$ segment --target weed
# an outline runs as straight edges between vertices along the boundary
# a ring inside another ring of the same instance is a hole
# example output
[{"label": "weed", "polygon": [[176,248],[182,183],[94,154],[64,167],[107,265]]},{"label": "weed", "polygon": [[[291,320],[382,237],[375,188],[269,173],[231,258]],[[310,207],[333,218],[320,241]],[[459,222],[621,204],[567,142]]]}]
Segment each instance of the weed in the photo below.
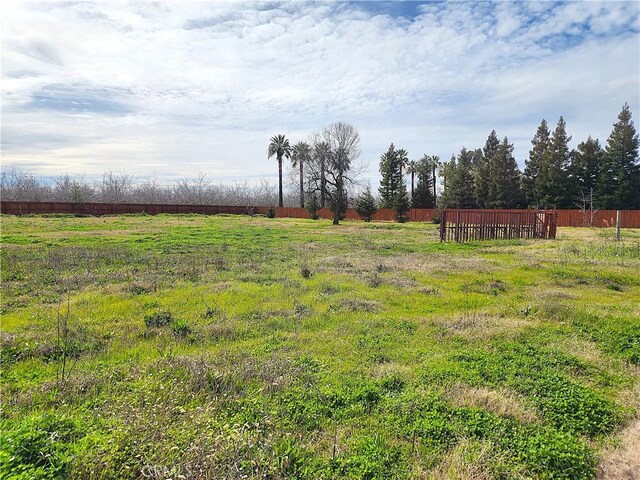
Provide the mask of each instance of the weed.
[{"label": "weed", "polygon": [[306,279],[309,279],[312,275],[312,273],[308,265],[302,265],[300,269],[301,276]]},{"label": "weed", "polygon": [[150,328],[161,327],[169,325],[173,320],[172,315],[170,311],[159,311],[152,314],[145,316],[144,321],[146,326]]},{"label": "weed", "polygon": [[182,319],[175,319],[170,323],[171,330],[175,335],[181,337],[185,337],[189,334],[192,333],[192,329],[186,321]]}]

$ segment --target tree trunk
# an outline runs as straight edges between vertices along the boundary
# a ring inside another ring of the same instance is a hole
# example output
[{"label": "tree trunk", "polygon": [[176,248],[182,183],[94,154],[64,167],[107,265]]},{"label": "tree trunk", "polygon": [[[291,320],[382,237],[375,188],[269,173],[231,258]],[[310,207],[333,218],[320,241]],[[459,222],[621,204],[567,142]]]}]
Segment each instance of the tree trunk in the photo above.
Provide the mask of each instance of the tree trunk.
[{"label": "tree trunk", "polygon": [[339,179],[336,182],[336,198],[334,199],[333,218],[333,225],[338,225],[339,223],[341,207],[342,195],[342,185]]},{"label": "tree trunk", "polygon": [[283,206],[283,197],[282,176],[282,156],[278,156],[279,176],[279,207],[282,208]]},{"label": "tree trunk", "polygon": [[320,188],[321,189],[320,196],[321,208],[325,208],[326,200],[325,189],[326,191],[325,169],[325,161],[323,156],[321,159],[321,163],[320,167],[321,171]]},{"label": "tree trunk", "polygon": [[302,158],[299,159],[300,169],[300,207],[304,209],[304,189],[303,168],[303,162]]},{"label": "tree trunk", "polygon": [[414,178],[415,174],[412,170],[411,175],[411,198],[413,201],[414,195]]},{"label": "tree trunk", "polygon": [[433,189],[433,195],[434,201],[435,203],[436,195],[436,182],[437,184],[436,175],[436,165],[434,161],[432,168]]}]

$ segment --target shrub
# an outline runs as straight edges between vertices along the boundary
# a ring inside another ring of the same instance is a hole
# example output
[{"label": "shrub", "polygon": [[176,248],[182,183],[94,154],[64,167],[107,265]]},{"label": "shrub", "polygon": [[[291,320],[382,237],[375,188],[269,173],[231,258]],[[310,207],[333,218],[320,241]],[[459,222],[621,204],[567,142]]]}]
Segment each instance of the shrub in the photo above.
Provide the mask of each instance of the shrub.
[{"label": "shrub", "polygon": [[171,324],[171,329],[174,334],[178,336],[185,337],[193,331],[186,321],[182,319],[176,319]]},{"label": "shrub", "polygon": [[306,279],[310,278],[312,275],[312,273],[309,267],[306,264],[302,266],[300,270],[302,277]]},{"label": "shrub", "polygon": [[276,212],[275,207],[271,206],[267,209],[266,216],[268,218],[275,218],[276,214]]},{"label": "shrub", "polygon": [[315,220],[319,219],[319,209],[320,207],[317,196],[314,192],[314,194],[310,196],[309,197],[307,204],[307,210],[309,213],[312,219]]},{"label": "shrub", "polygon": [[408,213],[410,209],[410,202],[409,198],[407,194],[406,187],[402,181],[399,190],[394,199],[392,205],[395,218],[397,222],[402,223],[406,222],[408,219]]},{"label": "shrub", "polygon": [[360,195],[356,201],[356,210],[361,219],[366,222],[370,222],[373,215],[378,211],[375,200],[371,192],[370,187],[367,187],[365,191]]},{"label": "shrub", "polygon": [[147,327],[160,327],[168,325],[172,322],[173,318],[170,311],[160,311],[154,313],[150,315],[145,316],[144,322]]}]

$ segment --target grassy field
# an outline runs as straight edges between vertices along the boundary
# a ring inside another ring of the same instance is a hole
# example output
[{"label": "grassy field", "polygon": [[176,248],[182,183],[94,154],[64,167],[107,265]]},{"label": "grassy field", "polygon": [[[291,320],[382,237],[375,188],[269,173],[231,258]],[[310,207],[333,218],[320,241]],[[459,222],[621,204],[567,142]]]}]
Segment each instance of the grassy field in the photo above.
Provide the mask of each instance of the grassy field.
[{"label": "grassy field", "polygon": [[614,242],[611,229],[560,229],[556,241],[498,241],[458,245],[438,243],[435,225],[346,223],[335,228],[325,221],[217,216],[164,216],[62,217],[2,217],[2,388],[0,477],[5,478],[461,478],[621,478],[639,448],[640,361],[640,230],[625,230],[623,243]]}]

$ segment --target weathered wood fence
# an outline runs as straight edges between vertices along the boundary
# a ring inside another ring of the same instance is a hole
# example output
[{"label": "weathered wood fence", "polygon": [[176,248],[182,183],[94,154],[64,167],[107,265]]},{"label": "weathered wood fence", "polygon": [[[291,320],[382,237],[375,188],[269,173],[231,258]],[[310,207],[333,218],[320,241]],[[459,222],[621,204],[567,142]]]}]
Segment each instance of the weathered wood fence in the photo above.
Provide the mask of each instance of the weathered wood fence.
[{"label": "weathered wood fence", "polygon": [[522,210],[518,211],[508,210],[480,210],[458,209],[445,209],[441,211],[440,240],[447,241],[464,242],[478,240],[528,238],[553,239],[556,235],[556,223],[557,215],[555,211],[549,210]]},{"label": "weathered wood fence", "polygon": [[[187,205],[178,204],[88,203],[79,204],[66,202],[26,202],[0,201],[0,209],[1,213],[18,215],[33,214],[65,214],[88,215],[107,215],[132,213],[161,214],[187,214],[191,213],[202,214],[265,214],[268,208],[256,206]],[[615,226],[616,210],[599,210],[591,214],[578,210],[557,210],[557,226],[584,226],[609,227]],[[408,221],[419,222],[429,222],[438,216],[440,210],[434,209],[410,209]],[[640,210],[621,210],[621,228],[640,228]],[[303,208],[293,207],[275,208],[276,217],[310,218],[308,211]],[[394,215],[392,209],[380,209],[373,217],[373,221],[394,221]],[[347,209],[346,216],[347,220],[354,220],[359,218],[355,209]],[[321,218],[331,218],[332,214],[328,209],[321,209],[319,213]],[[530,212],[533,210],[500,210],[504,212]]]}]

